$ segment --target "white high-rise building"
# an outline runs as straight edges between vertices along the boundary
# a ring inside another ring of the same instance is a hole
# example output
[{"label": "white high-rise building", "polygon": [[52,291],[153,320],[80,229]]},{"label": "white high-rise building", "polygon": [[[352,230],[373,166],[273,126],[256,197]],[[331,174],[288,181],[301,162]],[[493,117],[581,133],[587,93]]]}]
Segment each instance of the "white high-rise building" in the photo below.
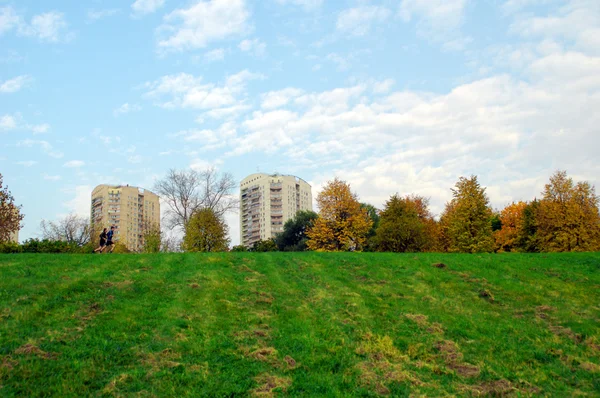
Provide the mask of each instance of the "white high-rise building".
[{"label": "white high-rise building", "polygon": [[257,173],[249,176],[242,180],[240,184],[240,244],[250,246],[257,241],[272,238],[278,233],[283,231],[283,226],[286,221],[294,217],[299,210],[312,210],[312,199],[311,186],[306,182],[298,177],[287,175]]}]

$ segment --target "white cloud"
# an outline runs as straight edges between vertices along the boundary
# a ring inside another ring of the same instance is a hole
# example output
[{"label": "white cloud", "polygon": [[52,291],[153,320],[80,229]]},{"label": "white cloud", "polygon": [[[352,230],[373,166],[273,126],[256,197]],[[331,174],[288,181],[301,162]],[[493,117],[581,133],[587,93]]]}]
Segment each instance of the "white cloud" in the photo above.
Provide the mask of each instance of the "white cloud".
[{"label": "white cloud", "polygon": [[143,157],[140,155],[133,155],[128,157],[128,162],[132,164],[138,164],[142,162],[143,161]]},{"label": "white cloud", "polygon": [[69,35],[67,32],[67,24],[63,13],[55,11],[49,12],[33,16],[29,24],[24,23],[20,25],[18,31],[20,35],[37,37],[40,41],[57,42],[68,39]]},{"label": "white cloud", "polygon": [[136,0],[131,6],[134,16],[141,16],[153,13],[163,6],[166,0]]},{"label": "white cloud", "polygon": [[26,167],[31,167],[37,164],[38,162],[36,161],[31,160],[27,161],[18,161],[17,164]]},{"label": "white cloud", "polygon": [[13,93],[18,91],[29,84],[33,80],[30,76],[26,75],[22,75],[2,82],[0,82],[0,93]]},{"label": "white cloud", "polygon": [[46,123],[42,124],[36,125],[28,125],[28,128],[35,134],[40,134],[47,133],[50,129],[50,125]]},{"label": "white cloud", "polygon": [[12,130],[17,128],[17,122],[15,117],[10,115],[4,115],[0,117],[0,131],[5,131]]},{"label": "white cloud", "polygon": [[51,157],[56,158],[61,158],[65,155],[62,152],[54,150],[54,148],[49,142],[40,140],[35,140],[28,139],[17,142],[17,147],[25,147],[29,148],[37,146],[41,148],[44,153]]},{"label": "white cloud", "polygon": [[59,175],[53,175],[43,174],[43,176],[44,180],[53,181],[57,181],[61,179],[62,177]]},{"label": "white cloud", "polygon": [[194,129],[184,130],[169,136],[182,139],[185,142],[192,143],[202,146],[198,149],[203,151],[212,150],[223,147],[232,139],[236,136],[236,129],[234,124],[230,122],[227,122],[222,124],[217,130],[209,129]]},{"label": "white cloud", "polygon": [[445,43],[448,50],[459,50],[463,48],[472,40],[468,37],[464,37],[459,31],[460,26],[463,24],[468,0],[402,0],[399,9],[399,15],[406,22],[416,19],[417,26],[417,33],[421,36],[431,41]]},{"label": "white cloud", "polygon": [[162,107],[169,108],[192,108],[206,110],[228,107],[238,103],[245,94],[245,89],[247,81],[255,79],[262,79],[262,75],[244,70],[236,74],[228,76],[224,84],[219,87],[213,83],[203,83],[202,78],[185,73],[181,73],[177,75],[167,75],[153,82],[146,83],[145,86],[148,90],[144,97],[157,100],[161,100],[164,97],[170,97],[166,102],[158,102]]},{"label": "white cloud", "polygon": [[87,19],[92,22],[95,21],[108,17],[118,14],[121,11],[118,9],[104,9],[100,10],[88,10],[87,15]]},{"label": "white cloud", "polygon": [[261,57],[264,56],[266,48],[266,44],[258,39],[255,38],[251,40],[246,39],[240,42],[238,46],[241,51],[245,52],[250,53],[257,57]]},{"label": "white cloud", "polygon": [[380,6],[369,6],[365,5],[345,10],[338,15],[336,26],[341,33],[357,36],[362,36],[368,33],[373,23],[382,22],[386,20],[390,16],[390,12],[387,8]]},{"label": "white cloud", "polygon": [[290,88],[274,91],[268,92],[261,95],[262,99],[261,108],[269,110],[281,107],[287,105],[290,101],[304,93],[302,90],[295,88]]},{"label": "white cloud", "polygon": [[388,79],[379,82],[375,82],[373,85],[373,93],[378,94],[384,94],[389,92],[395,83],[396,82],[392,79]]},{"label": "white cloud", "polygon": [[6,115],[0,116],[0,131],[21,130],[29,130],[35,134],[39,134],[48,132],[51,126],[47,123],[35,125],[29,124],[24,122],[22,116],[18,113],[17,113],[13,115]]},{"label": "white cloud", "polygon": [[79,185],[74,188],[67,190],[67,193],[73,194],[73,199],[65,202],[64,206],[68,209],[70,213],[74,213],[80,216],[84,217],[89,218],[90,214],[90,203],[91,193],[94,187],[87,185]]},{"label": "white cloud", "polygon": [[13,7],[9,6],[0,8],[0,35],[6,32],[10,31],[14,28],[18,27],[21,22],[21,18],[17,14]]},{"label": "white cloud", "polygon": [[[252,108],[250,105],[243,103],[238,103],[238,104],[226,107],[210,110],[202,114],[214,119],[234,119],[245,113]],[[203,123],[203,118],[201,116],[196,122]]]},{"label": "white cloud", "polygon": [[276,0],[276,2],[282,5],[286,5],[289,4],[302,7],[303,8],[307,11],[312,11],[318,9],[323,4],[323,0]]},{"label": "white cloud", "polygon": [[113,111],[113,113],[115,117],[129,113],[134,112],[140,111],[142,109],[140,105],[136,104],[133,104],[125,103]]},{"label": "white cloud", "polygon": [[348,69],[350,65],[348,59],[336,53],[330,53],[325,57],[329,60],[336,64],[339,71],[344,71]]},{"label": "white cloud", "polygon": [[164,17],[165,22],[159,29],[159,34],[164,38],[158,41],[158,46],[162,49],[179,51],[205,47],[210,43],[241,35],[251,30],[247,22],[249,14],[244,0],[212,0],[208,1],[200,1],[188,8],[177,9]]},{"label": "white cloud", "polygon": [[63,167],[72,168],[79,168],[85,165],[85,162],[80,160],[72,160],[63,164]]},{"label": "white cloud", "polygon": [[[526,39],[542,39],[548,42],[558,41],[565,46],[569,46],[574,42],[573,49],[600,56],[600,8],[595,0],[573,0],[548,15],[540,16],[530,14],[518,15],[510,27],[510,31],[520,35]],[[577,29],[572,28],[577,25]]]},{"label": "white cloud", "polygon": [[212,50],[204,54],[204,60],[208,62],[212,62],[224,60],[225,54],[225,50],[222,48],[219,48]]}]

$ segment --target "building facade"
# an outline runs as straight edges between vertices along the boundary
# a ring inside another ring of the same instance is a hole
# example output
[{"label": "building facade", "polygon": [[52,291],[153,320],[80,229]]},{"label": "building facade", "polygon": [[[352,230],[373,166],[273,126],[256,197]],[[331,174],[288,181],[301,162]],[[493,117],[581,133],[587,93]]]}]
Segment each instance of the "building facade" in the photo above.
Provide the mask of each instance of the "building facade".
[{"label": "building facade", "polygon": [[19,230],[12,232],[9,239],[10,242],[19,243]]},{"label": "building facade", "polygon": [[287,175],[257,173],[249,176],[242,180],[240,184],[240,244],[251,247],[256,241],[272,238],[278,233],[282,232],[284,223],[295,216],[296,212],[303,210],[312,210],[312,199],[311,186],[306,182],[298,177]]},{"label": "building facade", "polygon": [[144,244],[144,230],[150,226],[160,228],[160,207],[159,198],[156,194],[138,187],[117,185],[118,186],[104,185],[97,186],[92,192],[91,199],[91,221],[95,229],[115,227],[114,241],[122,242],[130,251],[142,251]]}]

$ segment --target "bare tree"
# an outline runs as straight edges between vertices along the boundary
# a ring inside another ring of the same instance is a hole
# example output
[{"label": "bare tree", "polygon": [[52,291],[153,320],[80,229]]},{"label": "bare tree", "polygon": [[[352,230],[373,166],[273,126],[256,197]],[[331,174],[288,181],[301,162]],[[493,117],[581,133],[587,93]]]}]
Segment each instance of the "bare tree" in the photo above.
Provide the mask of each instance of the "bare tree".
[{"label": "bare tree", "polygon": [[189,170],[170,170],[165,178],[156,182],[154,188],[155,192],[165,201],[168,207],[165,213],[165,224],[169,229],[178,228],[183,229],[195,211],[201,209],[208,208],[214,211],[219,217],[223,217],[226,212],[238,209],[238,199],[231,194],[237,185],[232,175],[228,173],[219,173],[215,168],[211,167],[203,171]]},{"label": "bare tree", "polygon": [[0,175],[0,242],[6,242],[10,240],[14,233],[18,232],[22,226],[21,225],[24,215],[20,213],[21,206],[17,206],[14,202],[14,198],[7,187],[2,188],[3,178],[1,173]]},{"label": "bare tree", "polygon": [[50,221],[42,220],[40,224],[43,239],[58,241],[64,241],[75,244],[78,246],[83,246],[90,242],[92,229],[91,230],[89,219],[72,213],[56,221]]}]

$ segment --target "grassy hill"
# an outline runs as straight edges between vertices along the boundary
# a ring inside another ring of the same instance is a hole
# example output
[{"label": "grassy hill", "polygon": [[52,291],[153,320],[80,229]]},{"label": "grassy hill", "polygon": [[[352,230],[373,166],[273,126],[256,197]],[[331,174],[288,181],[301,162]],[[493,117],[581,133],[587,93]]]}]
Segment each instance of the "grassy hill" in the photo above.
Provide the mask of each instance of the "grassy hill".
[{"label": "grassy hill", "polygon": [[365,396],[388,395],[509,395],[600,396],[600,254],[494,255],[311,253],[227,253],[219,254],[101,255],[0,255],[0,396],[69,396],[98,395],[115,396],[288,395]]}]

